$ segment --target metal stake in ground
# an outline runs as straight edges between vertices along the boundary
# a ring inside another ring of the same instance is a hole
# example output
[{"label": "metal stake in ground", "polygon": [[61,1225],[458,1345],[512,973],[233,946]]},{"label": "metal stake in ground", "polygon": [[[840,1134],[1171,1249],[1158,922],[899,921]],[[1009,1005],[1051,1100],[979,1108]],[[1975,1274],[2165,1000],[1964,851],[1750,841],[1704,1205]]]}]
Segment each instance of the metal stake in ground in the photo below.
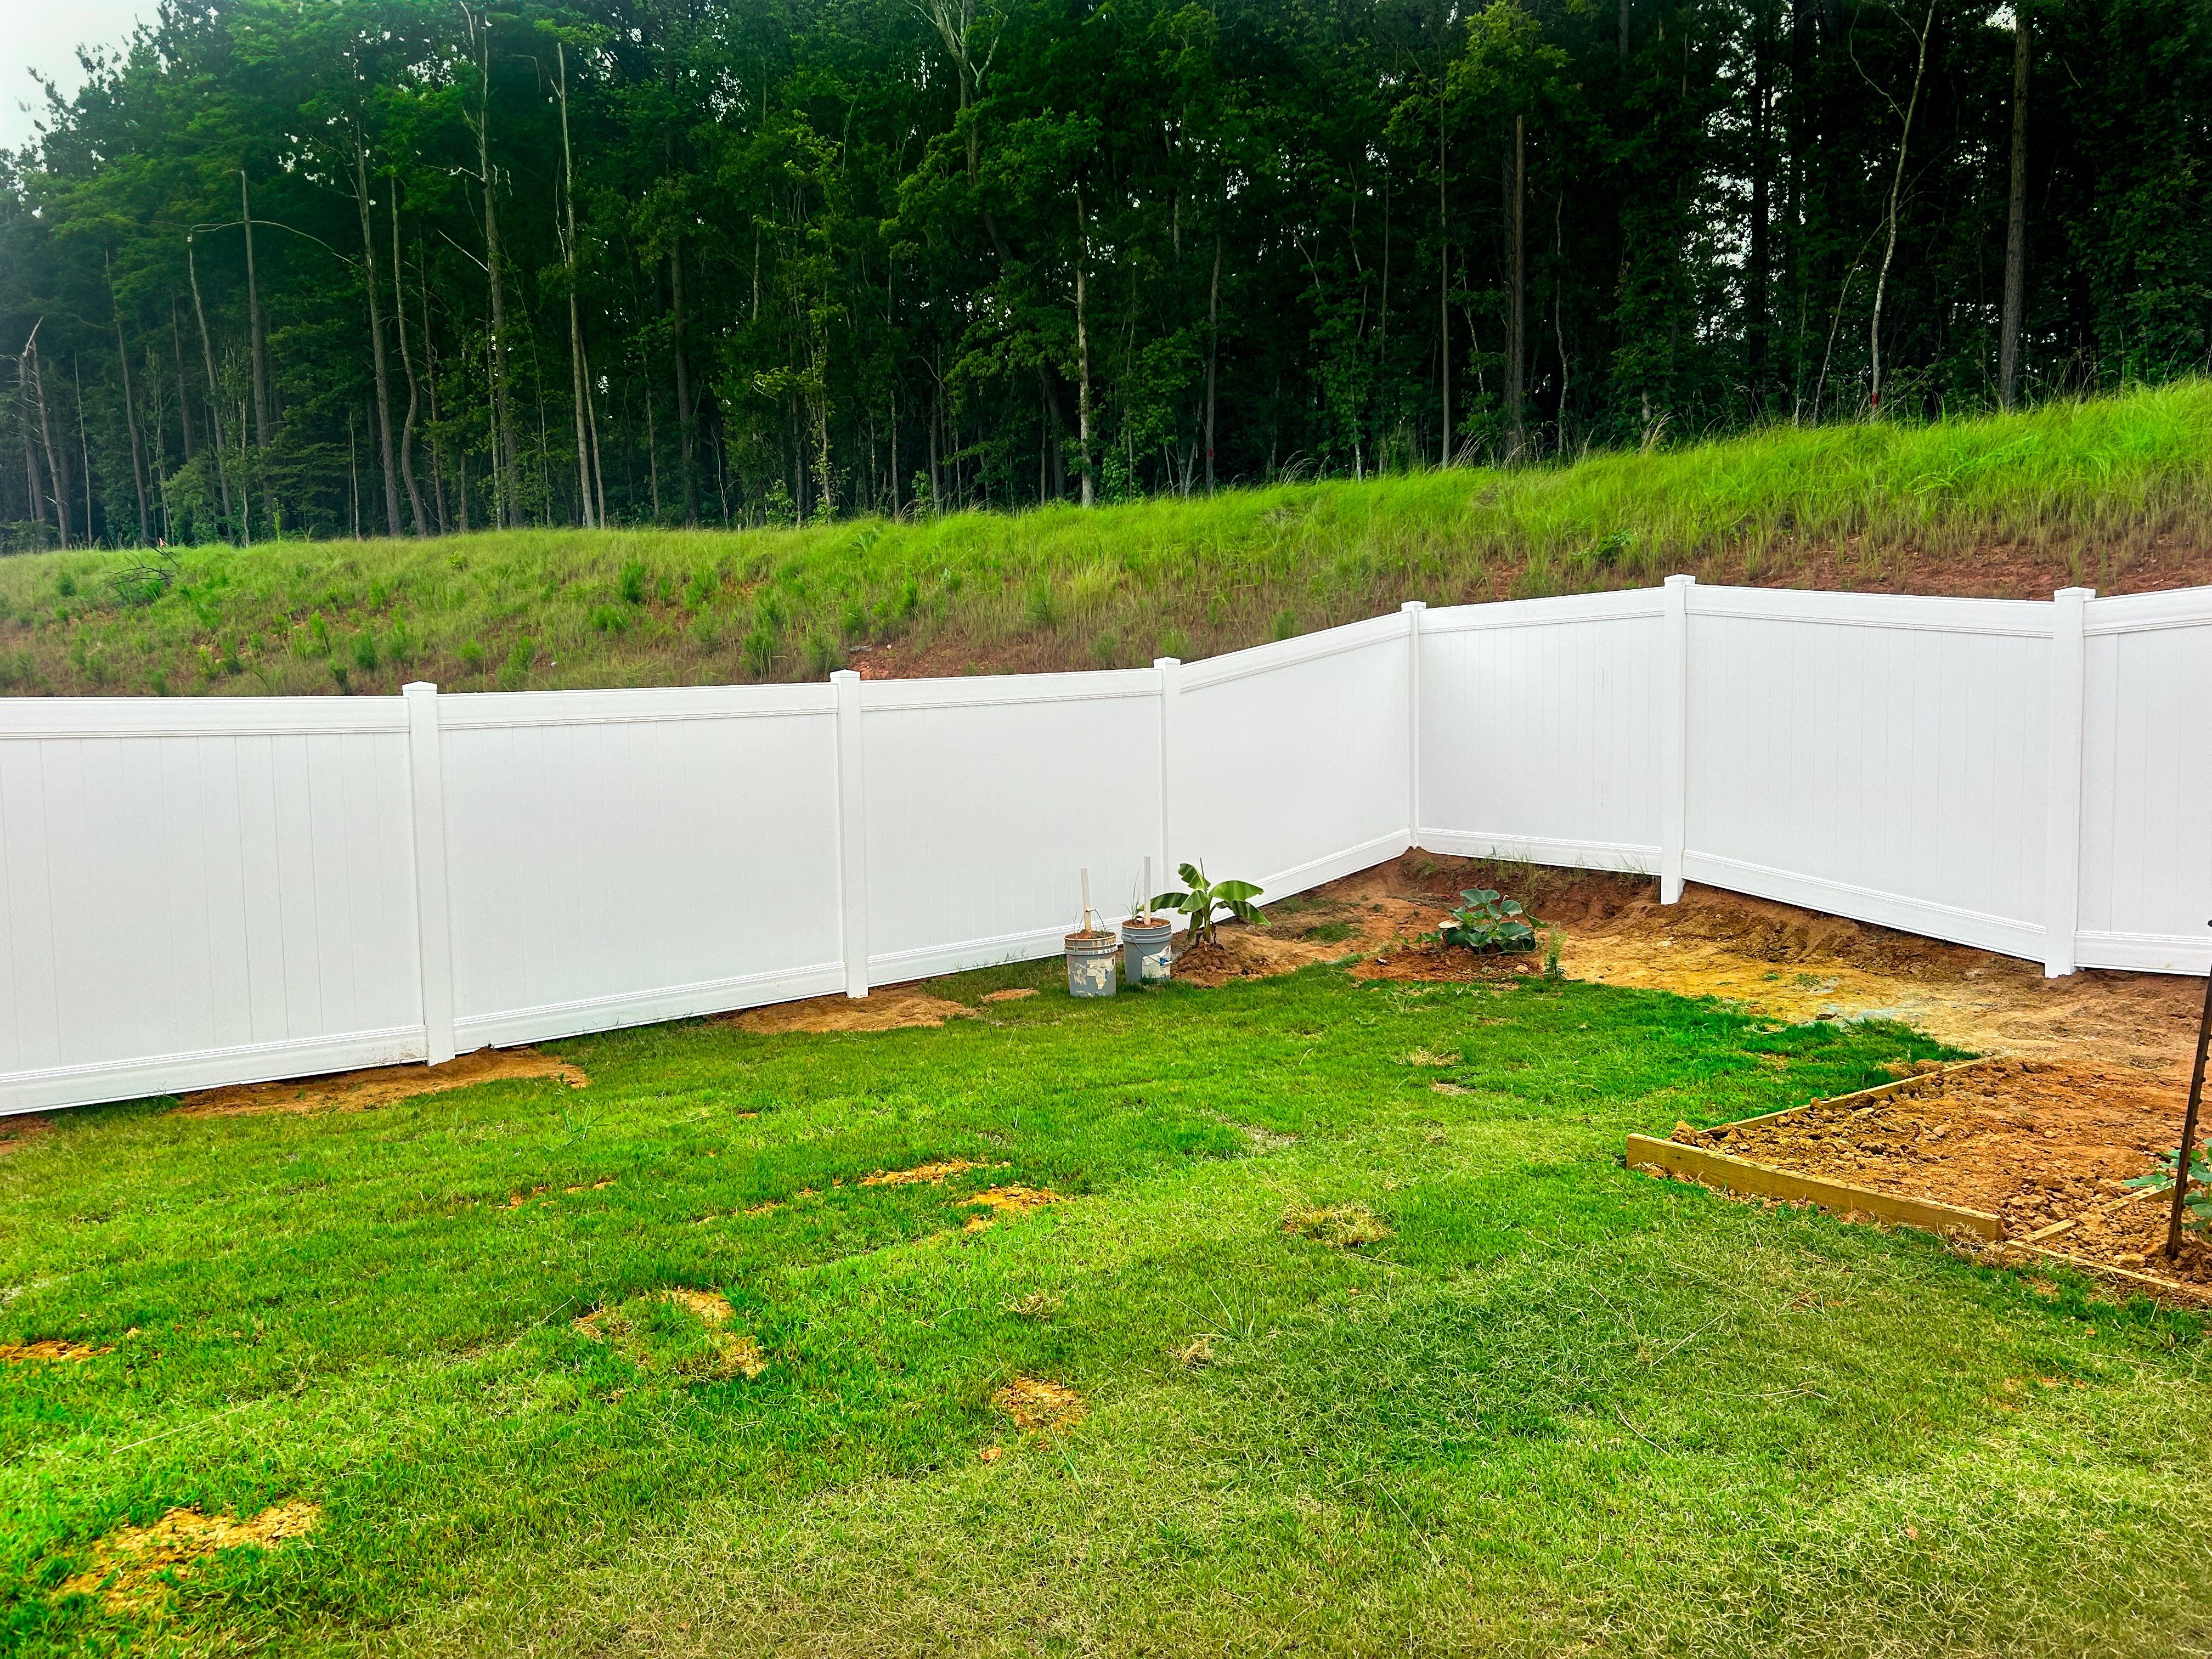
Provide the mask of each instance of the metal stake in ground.
[{"label": "metal stake in ground", "polygon": [[2191,1162],[2197,1127],[2207,1060],[2208,1043],[2212,1043],[2212,969],[2208,969],[2206,999],[2197,1044],[2177,1169],[2165,1253],[2169,1261],[2178,1256],[2191,1174]]}]

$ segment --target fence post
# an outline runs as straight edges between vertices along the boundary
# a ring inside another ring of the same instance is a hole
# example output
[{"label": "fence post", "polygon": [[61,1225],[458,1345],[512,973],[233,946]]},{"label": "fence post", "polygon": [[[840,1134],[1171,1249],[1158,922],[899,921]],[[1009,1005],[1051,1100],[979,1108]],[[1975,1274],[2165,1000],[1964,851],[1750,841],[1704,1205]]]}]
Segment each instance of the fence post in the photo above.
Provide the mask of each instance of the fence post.
[{"label": "fence post", "polygon": [[856,1000],[866,997],[869,988],[865,778],[860,676],[853,670],[834,672],[830,678],[835,691],[843,957],[847,995]]},{"label": "fence post", "polygon": [[434,1066],[453,1059],[456,1050],[453,960],[437,686],[433,683],[413,681],[402,688],[407,718],[408,755],[412,822],[420,994],[425,1030],[425,1060]]},{"label": "fence post", "polygon": [[2078,924],[2086,672],[2086,604],[2095,590],[2077,586],[2054,592],[2046,744],[2047,808],[2045,836],[2045,975],[2052,979],[2074,973]]},{"label": "fence post", "polygon": [[1423,696],[1423,678],[1421,670],[1422,629],[1426,605],[1425,601],[1406,601],[1401,608],[1407,619],[1408,642],[1408,746],[1407,839],[1409,849],[1418,846],[1422,822],[1421,712]]},{"label": "fence post", "polygon": [[1683,869],[1686,820],[1688,714],[1688,605],[1694,577],[1680,574],[1667,577],[1662,591],[1662,645],[1660,692],[1660,900],[1664,905],[1680,902],[1684,886]]},{"label": "fence post", "polygon": [[[1159,678],[1160,705],[1160,799],[1158,890],[1170,890],[1174,885],[1172,797],[1177,778],[1176,744],[1182,691],[1182,660],[1174,657],[1155,658],[1153,666]],[[1148,910],[1152,895],[1143,895]]]}]

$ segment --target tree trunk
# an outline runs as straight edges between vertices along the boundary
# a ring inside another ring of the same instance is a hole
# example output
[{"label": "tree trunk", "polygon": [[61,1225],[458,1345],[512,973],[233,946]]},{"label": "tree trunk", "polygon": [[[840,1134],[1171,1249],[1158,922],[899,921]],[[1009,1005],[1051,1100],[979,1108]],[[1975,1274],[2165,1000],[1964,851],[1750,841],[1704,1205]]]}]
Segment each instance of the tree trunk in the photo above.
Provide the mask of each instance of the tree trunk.
[{"label": "tree trunk", "polygon": [[572,399],[581,515],[586,528],[598,524],[592,483],[586,419],[586,385],[577,297],[577,237],[573,204],[573,154],[566,84],[565,42],[557,42],[558,89],[563,149],[562,191],[564,226],[563,249],[566,270],[572,374]]},{"label": "tree trunk", "polygon": [[1209,498],[1215,491],[1218,295],[1223,249],[1222,235],[1217,228],[1209,295],[1208,325],[1208,350],[1205,420],[1206,487]]},{"label": "tree trunk", "polygon": [[669,251],[675,386],[678,416],[681,487],[685,526],[696,526],[697,516],[694,462],[695,445],[694,412],[691,403],[685,329],[686,324],[680,239]]},{"label": "tree trunk", "polygon": [[70,545],[70,491],[64,451],[58,451],[53,441],[51,415],[44,386],[42,358],[33,346],[30,352],[33,380],[39,411],[40,437],[45,455],[60,547],[65,551]]},{"label": "tree trunk", "polygon": [[376,261],[365,143],[357,125],[353,132],[357,208],[364,252],[363,274],[368,299],[379,446],[388,533],[396,538],[404,533],[400,504],[398,471],[393,440],[386,352],[381,322],[380,283]]},{"label": "tree trunk", "polygon": [[76,405],[80,433],[80,458],[82,465],[85,508],[84,538],[88,545],[96,539],[93,469],[89,456],[88,433],[82,386],[81,358],[72,352],[72,375]]},{"label": "tree trunk", "polygon": [[1526,360],[1525,116],[1516,112],[1514,118],[1510,145],[1504,167],[1510,260],[1504,392],[1507,413],[1508,464],[1517,464],[1526,458],[1524,380]]},{"label": "tree trunk", "polygon": [[29,374],[31,358],[28,344],[17,360],[19,374],[18,421],[23,447],[27,495],[31,519],[42,526],[46,521],[44,492],[41,488],[32,435],[32,399]]},{"label": "tree trunk", "polygon": [[1928,39],[1932,27],[1934,0],[1930,0],[1918,38],[1915,76],[1909,100],[1903,115],[1899,141],[1887,206],[1887,233],[1884,256],[1875,293],[1870,325],[1870,407],[1878,414],[1880,408],[1881,373],[1881,328],[1887,280],[1893,261],[1898,231],[1898,216],[1910,136],[1924,73]]},{"label": "tree trunk", "polygon": [[191,416],[189,386],[181,346],[181,327],[177,301],[173,292],[172,301],[173,342],[175,380],[179,413],[185,463],[188,465],[197,454],[197,438]]},{"label": "tree trunk", "polygon": [[241,207],[249,298],[249,319],[256,447],[265,451],[270,441],[271,426],[270,387],[263,318],[258,299],[249,187],[245,169],[240,169]]},{"label": "tree trunk", "polygon": [[1625,63],[1630,53],[1632,0],[1619,0],[1618,11],[1618,53],[1620,59]]},{"label": "tree trunk", "polygon": [[2031,43],[2024,0],[2014,0],[2015,27],[2008,207],[1997,394],[2001,406],[2010,410],[2018,397],[2021,338],[2024,306],[2025,227],[2027,188],[2027,151]]},{"label": "tree trunk", "polygon": [[411,458],[420,402],[419,386],[409,344],[404,280],[404,269],[398,208],[398,186],[396,179],[389,204],[395,297],[395,326],[408,392],[408,404],[398,445],[399,468],[406,488],[413,532],[418,538],[427,533],[423,501]]},{"label": "tree trunk", "polygon": [[111,311],[114,325],[123,386],[123,398],[132,460],[139,529],[139,544],[146,545],[151,539],[143,451],[140,438],[131,378],[119,309],[115,303],[111,275],[109,280]]},{"label": "tree trunk", "polygon": [[480,94],[476,129],[486,245],[492,331],[491,376],[495,419],[493,522],[502,526],[514,521],[519,514],[517,484],[519,454],[513,420],[508,384],[507,333],[495,175],[489,157],[489,34],[491,20],[487,13],[472,17],[472,31],[478,34],[480,54]]},{"label": "tree trunk", "polygon": [[1081,470],[1079,483],[1081,506],[1091,507],[1095,501],[1091,450],[1091,367],[1087,329],[1085,265],[1088,234],[1079,185],[1075,193],[1078,234],[1075,264],[1077,342],[1079,362],[1079,448]]},{"label": "tree trunk", "polygon": [[206,375],[212,440],[226,527],[234,536],[239,534],[228,475],[218,379],[196,270],[196,251],[192,235],[186,235],[188,272],[203,349],[204,371]]},{"label": "tree trunk", "polygon": [[1753,22],[1753,143],[1750,213],[1746,279],[1746,365],[1753,417],[1764,414],[1767,401],[1770,310],[1771,247],[1771,179],[1770,108],[1771,84],[1769,11],[1763,3]]},{"label": "tree trunk", "polygon": [[1451,390],[1449,337],[1449,226],[1446,191],[1447,173],[1445,82],[1439,80],[1437,105],[1438,137],[1439,331],[1440,378],[1442,414],[1439,442],[1439,467],[1449,466],[1452,457]]},{"label": "tree trunk", "polygon": [[433,503],[439,532],[441,537],[448,533],[449,522],[443,476],[443,460],[434,338],[432,332],[427,274],[422,247],[418,245],[418,290],[422,302],[422,337],[425,354],[424,374],[429,416],[429,434],[433,474]]}]

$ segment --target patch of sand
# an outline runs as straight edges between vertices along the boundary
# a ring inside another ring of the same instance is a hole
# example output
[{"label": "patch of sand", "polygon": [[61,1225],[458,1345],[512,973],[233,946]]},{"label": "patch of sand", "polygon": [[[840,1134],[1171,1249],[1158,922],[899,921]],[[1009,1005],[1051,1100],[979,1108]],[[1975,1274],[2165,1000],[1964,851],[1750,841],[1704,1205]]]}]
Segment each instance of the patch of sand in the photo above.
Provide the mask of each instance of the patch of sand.
[{"label": "patch of sand", "polygon": [[993,1004],[1029,999],[1037,995],[1038,992],[1033,988],[1013,988],[985,994],[981,1000],[983,1003]]},{"label": "patch of sand", "polygon": [[1048,1189],[1034,1188],[1019,1185],[995,1186],[961,1198],[958,1201],[963,1205],[988,1206],[1003,1215],[1020,1216],[1064,1200],[1064,1197]]},{"label": "patch of sand", "polygon": [[950,1176],[987,1166],[976,1162],[960,1159],[933,1160],[908,1169],[888,1171],[879,1171],[862,1178],[859,1184],[864,1187],[934,1184],[940,1185]]},{"label": "patch of sand", "polygon": [[734,1315],[731,1304],[720,1294],[684,1287],[667,1287],[623,1304],[597,1309],[572,1321],[573,1328],[592,1340],[611,1342],[635,1362],[649,1368],[655,1363],[649,1345],[640,1340],[635,1323],[627,1310],[640,1302],[661,1302],[683,1309],[704,1326],[713,1356],[708,1372],[722,1377],[738,1374],[753,1380],[765,1372],[769,1361],[753,1337],[726,1328]]},{"label": "patch of sand", "polygon": [[993,1393],[993,1403],[1026,1433],[1050,1433],[1073,1426],[1087,1415],[1087,1405],[1077,1392],[1066,1385],[1042,1379],[1020,1376]]},{"label": "patch of sand", "polygon": [[529,1048],[496,1049],[487,1048],[434,1066],[410,1064],[342,1073],[315,1079],[233,1086],[188,1094],[170,1115],[193,1117],[222,1117],[283,1113],[306,1115],[352,1112],[495,1081],[542,1078],[560,1079],[572,1088],[587,1087],[588,1079],[578,1066]]},{"label": "patch of sand", "polygon": [[32,1140],[50,1131],[52,1126],[47,1118],[33,1114],[0,1118],[0,1156],[19,1150]]},{"label": "patch of sand", "polygon": [[742,1030],[758,1035],[814,1034],[837,1032],[878,1032],[902,1029],[941,1027],[949,1018],[977,1017],[975,1009],[906,987],[877,988],[862,1000],[836,994],[746,1010],[724,1018]]},{"label": "patch of sand", "polygon": [[192,1508],[173,1508],[149,1527],[124,1527],[98,1540],[93,1547],[91,1565],[62,1583],[58,1594],[98,1596],[108,1610],[131,1615],[165,1612],[176,1582],[191,1578],[211,1556],[238,1547],[269,1550],[313,1531],[320,1521],[320,1506],[306,1501],[275,1506],[242,1522],[225,1516],[207,1516]]},{"label": "patch of sand", "polygon": [[33,1364],[82,1362],[112,1352],[110,1346],[98,1346],[62,1339],[42,1339],[26,1343],[0,1343],[0,1364]]}]

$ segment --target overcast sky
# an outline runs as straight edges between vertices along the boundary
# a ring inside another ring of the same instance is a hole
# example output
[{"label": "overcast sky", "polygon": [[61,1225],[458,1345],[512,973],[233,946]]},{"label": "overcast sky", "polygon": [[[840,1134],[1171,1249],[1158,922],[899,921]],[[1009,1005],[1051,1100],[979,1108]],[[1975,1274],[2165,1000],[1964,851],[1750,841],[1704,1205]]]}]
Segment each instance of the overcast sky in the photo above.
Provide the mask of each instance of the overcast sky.
[{"label": "overcast sky", "polygon": [[0,0],[0,148],[15,149],[32,137],[33,118],[25,106],[43,106],[43,98],[29,73],[34,68],[58,80],[66,91],[74,91],[80,80],[75,50],[81,44],[118,45],[139,18],[153,21],[157,0]]}]

